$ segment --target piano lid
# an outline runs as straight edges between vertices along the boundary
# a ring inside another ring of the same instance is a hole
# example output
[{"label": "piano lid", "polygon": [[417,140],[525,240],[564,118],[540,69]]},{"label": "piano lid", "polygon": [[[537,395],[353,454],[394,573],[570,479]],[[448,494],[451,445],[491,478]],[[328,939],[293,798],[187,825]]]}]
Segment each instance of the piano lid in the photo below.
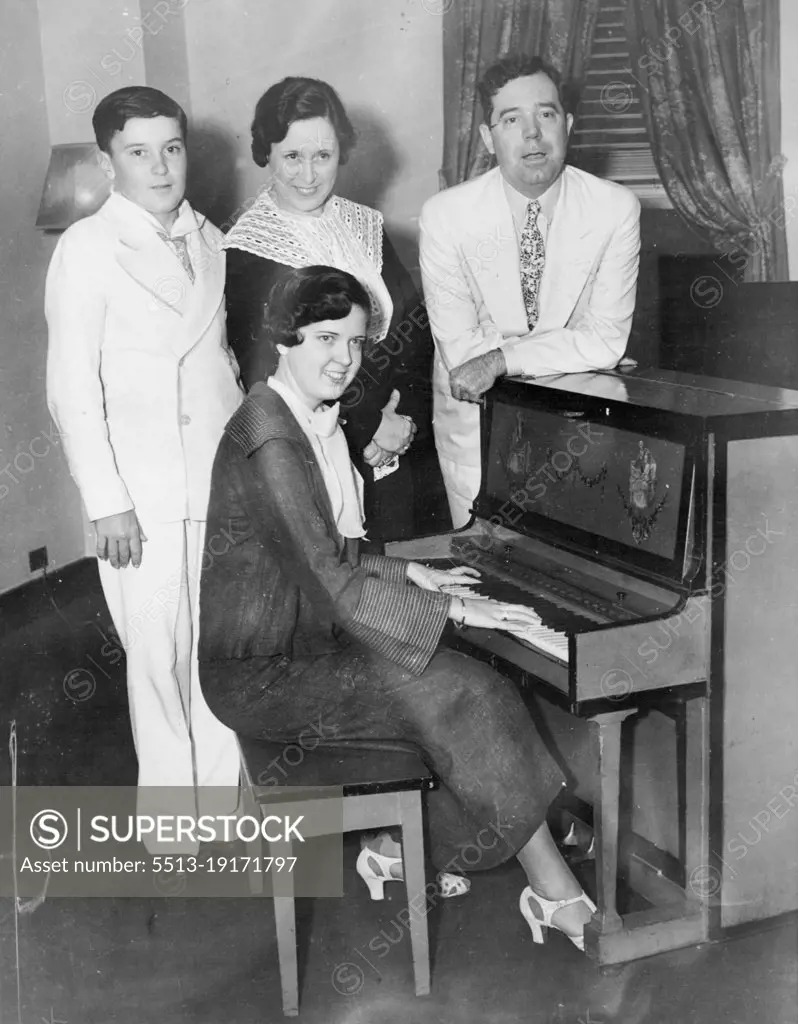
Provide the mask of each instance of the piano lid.
[{"label": "piano lid", "polygon": [[660,413],[673,413],[703,421],[715,429],[732,419],[745,418],[758,414],[798,412],[798,391],[659,369],[634,368],[630,370],[612,370],[560,375],[526,381],[526,385],[547,391],[555,405],[560,397],[579,395]]},{"label": "piano lid", "polygon": [[482,487],[475,506],[476,515],[488,522],[574,550],[583,556],[637,573],[681,583],[691,569],[696,479],[701,479],[704,427],[658,411],[653,419],[647,405],[642,418],[629,408],[628,381],[598,374],[582,374],[556,378],[561,390],[571,383],[568,403],[552,402],[549,381],[541,386],[502,380],[489,394],[482,414]]}]

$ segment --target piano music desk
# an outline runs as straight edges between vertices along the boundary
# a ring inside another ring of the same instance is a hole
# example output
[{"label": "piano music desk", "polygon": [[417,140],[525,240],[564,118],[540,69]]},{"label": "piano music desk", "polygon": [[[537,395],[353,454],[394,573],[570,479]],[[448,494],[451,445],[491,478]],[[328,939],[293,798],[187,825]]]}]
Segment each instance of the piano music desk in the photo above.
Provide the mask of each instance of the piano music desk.
[{"label": "piano music desk", "polygon": [[[600,965],[614,964],[721,937],[798,909],[798,685],[798,392],[658,370],[565,375],[533,381],[504,380],[491,390],[482,409],[482,485],[471,524],[459,532],[389,545],[386,553],[445,564],[470,564],[480,569],[484,594],[537,608],[542,628],[525,638],[466,627],[451,631],[448,642],[490,663],[518,684],[559,747],[563,716],[581,722],[567,762],[580,790],[591,794],[596,845],[597,913],[586,929],[586,950]],[[618,913],[618,878],[649,904],[648,909]]]}]

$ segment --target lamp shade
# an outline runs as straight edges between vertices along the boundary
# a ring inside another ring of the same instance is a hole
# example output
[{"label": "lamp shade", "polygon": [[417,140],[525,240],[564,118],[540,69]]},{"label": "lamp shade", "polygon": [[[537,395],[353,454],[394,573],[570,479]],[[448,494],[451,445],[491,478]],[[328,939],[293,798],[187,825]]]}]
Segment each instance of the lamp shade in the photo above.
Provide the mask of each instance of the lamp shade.
[{"label": "lamp shade", "polygon": [[51,155],[36,224],[37,228],[53,231],[64,230],[76,221],[95,212],[104,202],[110,193],[110,182],[99,164],[96,143],[57,144],[52,147]]}]

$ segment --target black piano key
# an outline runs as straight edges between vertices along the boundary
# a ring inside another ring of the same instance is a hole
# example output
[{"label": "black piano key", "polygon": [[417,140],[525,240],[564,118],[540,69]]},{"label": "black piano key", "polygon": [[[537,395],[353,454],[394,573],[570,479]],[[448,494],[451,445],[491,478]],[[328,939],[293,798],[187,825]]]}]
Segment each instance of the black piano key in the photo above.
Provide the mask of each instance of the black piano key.
[{"label": "black piano key", "polygon": [[595,621],[570,610],[562,608],[543,597],[503,580],[492,578],[484,572],[474,592],[492,599],[508,603],[524,605],[533,609],[539,616],[544,626],[553,630],[567,634],[581,632],[595,627]]},{"label": "black piano key", "polygon": [[[475,593],[496,600],[514,604],[520,604],[533,608],[547,628],[567,634],[580,632],[595,628],[596,624],[595,620],[559,606],[541,595],[533,593],[529,590],[505,580],[491,576],[489,567],[484,566],[480,567],[481,576],[474,589]],[[426,565],[443,569],[450,569],[463,562],[455,558],[438,558],[425,560]]]}]

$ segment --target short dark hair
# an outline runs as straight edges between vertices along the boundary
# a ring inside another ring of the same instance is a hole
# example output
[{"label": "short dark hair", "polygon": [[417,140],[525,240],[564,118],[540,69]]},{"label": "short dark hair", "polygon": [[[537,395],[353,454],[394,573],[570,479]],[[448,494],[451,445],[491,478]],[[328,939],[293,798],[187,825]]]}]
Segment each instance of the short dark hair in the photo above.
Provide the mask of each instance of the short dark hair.
[{"label": "short dark hair", "polygon": [[546,75],[556,87],[559,100],[566,113],[571,113],[572,97],[569,90],[564,86],[559,72],[551,65],[539,56],[530,56],[523,54],[511,54],[497,61],[486,70],[478,85],[478,90],[485,122],[489,126],[491,122],[493,100],[496,94],[511,81],[541,73]]},{"label": "short dark hair", "polygon": [[368,317],[370,310],[369,295],[364,286],[350,273],[327,266],[314,265],[290,271],[274,285],[268,297],[263,332],[263,337],[275,347],[279,344],[289,347],[302,344],[299,328],[322,321],[344,319],[354,307],[362,308]]},{"label": "short dark hair", "polygon": [[113,136],[117,133],[123,131],[128,120],[135,118],[150,118],[161,116],[178,120],[183,140],[187,138],[187,120],[185,112],[181,106],[160,90],[145,86],[129,86],[117,90],[104,97],[97,105],[92,118],[92,122],[97,145],[102,152],[110,153],[110,146]]},{"label": "short dark hair", "polygon": [[316,79],[301,77],[287,77],[267,90],[258,101],[251,127],[252,139],[251,149],[254,162],[264,168],[268,162],[272,145],[283,140],[293,122],[319,117],[328,119],[333,127],[339,144],[341,164],[345,164],[356,142],[356,134],[340,98],[334,89],[327,83]]}]

